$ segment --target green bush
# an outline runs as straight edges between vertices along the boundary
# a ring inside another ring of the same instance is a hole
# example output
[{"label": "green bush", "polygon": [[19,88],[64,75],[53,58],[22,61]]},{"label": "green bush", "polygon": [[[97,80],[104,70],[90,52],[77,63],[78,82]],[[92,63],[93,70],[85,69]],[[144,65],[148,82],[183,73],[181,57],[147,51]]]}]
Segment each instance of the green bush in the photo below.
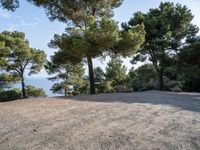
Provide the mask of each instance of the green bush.
[{"label": "green bush", "polygon": [[155,70],[152,64],[146,64],[141,66],[135,70],[130,70],[129,74],[129,78],[131,85],[132,83],[132,89],[133,87],[134,91],[140,91],[151,90],[156,89],[157,81],[157,75]]},{"label": "green bush", "polygon": [[37,88],[31,85],[27,85],[26,87],[26,91],[27,97],[30,97],[28,98],[33,97],[45,97],[48,95],[46,95],[44,90],[40,88]]},{"label": "green bush", "polygon": [[0,102],[10,101],[18,99],[22,98],[21,97],[21,91],[18,89],[12,89],[14,90],[0,91]]}]

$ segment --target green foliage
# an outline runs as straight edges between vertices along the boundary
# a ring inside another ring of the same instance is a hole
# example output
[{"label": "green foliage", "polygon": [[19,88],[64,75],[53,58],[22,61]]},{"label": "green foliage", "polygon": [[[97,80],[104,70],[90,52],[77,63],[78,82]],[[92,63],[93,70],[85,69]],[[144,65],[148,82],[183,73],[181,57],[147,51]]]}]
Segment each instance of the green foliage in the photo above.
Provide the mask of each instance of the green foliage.
[{"label": "green foliage", "polygon": [[[37,6],[43,6],[46,10],[47,8],[47,14],[51,20],[58,19],[61,21],[65,21],[67,17],[68,18],[77,18],[81,16],[83,17],[90,13],[93,13],[94,10],[89,12],[90,11],[85,12],[85,10],[87,10],[93,8],[97,11],[99,15],[107,14],[111,16],[113,15],[113,12],[108,10],[111,8],[109,7],[114,8],[119,7],[123,1],[124,0],[100,0],[102,1],[96,0],[81,0],[77,1],[73,0],[48,0],[44,1],[38,0],[26,0],[36,5]],[[13,11],[18,7],[19,7],[19,0],[1,0],[0,2],[0,6],[1,6],[6,9]],[[103,7],[105,10],[100,12],[100,11]]]},{"label": "green foliage", "polygon": [[0,55],[2,59],[0,59],[0,64],[2,69],[10,74],[16,74],[20,77],[22,84],[22,90],[23,96],[25,99],[26,95],[25,91],[24,74],[25,70],[27,70],[29,74],[30,75],[39,73],[39,72],[43,67],[46,57],[45,52],[41,50],[30,48],[28,40],[25,38],[25,34],[21,32],[16,32],[18,31],[11,32],[5,31],[0,34],[0,39],[1,43],[5,43],[2,45],[4,46],[3,51],[1,51]]},{"label": "green foliage", "polygon": [[[59,55],[63,57],[61,59],[69,60],[72,63],[79,63],[84,60],[87,59],[90,81],[91,89],[91,93],[95,94],[94,79],[93,67],[92,58],[93,58],[104,55],[103,54],[103,53],[111,49],[115,42],[117,38],[118,34],[118,28],[117,23],[113,21],[113,20],[106,17],[102,17],[97,19],[95,16],[88,16],[86,20],[84,20],[84,25],[79,26],[79,25],[75,25],[73,28],[73,26],[66,29],[66,33],[61,35],[62,36],[56,35],[54,36],[54,40],[51,41],[50,46],[50,47],[59,48],[58,56]],[[75,20],[71,20],[75,23]]]},{"label": "green foliage", "polygon": [[[90,83],[90,91],[93,95],[95,92],[95,86],[93,64],[92,59],[101,56],[106,52],[113,52],[122,54],[127,55],[139,48],[139,46],[143,43],[144,39],[144,26],[137,26],[126,31],[121,31],[120,33],[117,23],[111,18],[113,15],[113,8],[119,7],[123,0],[101,0],[103,1],[96,0],[92,1],[84,0],[77,1],[65,0],[42,1],[38,0],[28,0],[37,6],[41,6],[45,9],[50,20],[58,20],[66,23],[70,23],[66,29],[66,33],[61,35],[55,35],[53,39],[48,46],[59,49],[58,54],[61,59],[69,60],[72,64],[75,63],[87,60],[89,73]],[[122,46],[126,43],[126,47]]]},{"label": "green foliage", "polygon": [[29,47],[29,43],[27,39],[25,39],[25,34],[21,32],[17,32],[17,31],[12,32],[4,31],[6,32],[2,32],[0,36],[0,40],[4,42],[7,49],[7,55],[3,57],[7,58],[6,63],[5,61],[3,68],[4,66],[7,71],[13,71],[18,73],[21,74],[25,69],[27,66],[29,69],[29,75],[37,73],[42,69],[46,56],[44,52],[45,51],[35,49]]},{"label": "green foliage", "polygon": [[56,83],[51,87],[51,91],[54,93],[63,94],[66,96],[70,93],[71,89],[70,91],[70,86],[67,84],[63,82],[58,82],[60,83]]},{"label": "green foliage", "polygon": [[132,56],[134,55],[144,42],[145,41],[145,37],[146,31],[145,33],[144,25],[142,24],[140,25],[136,25],[132,27],[128,28],[126,28],[123,30],[119,32],[117,41],[116,42],[113,49],[114,53],[118,55],[122,55],[123,57]]},{"label": "green foliage", "polygon": [[103,70],[99,67],[97,67],[94,69],[95,79],[96,84],[102,83],[105,79],[105,74]]},{"label": "green foliage", "polygon": [[8,10],[13,11],[18,7],[19,7],[19,1],[17,0],[1,0],[0,3],[0,7],[1,7]]},{"label": "green foliage", "polygon": [[115,82],[119,82],[125,79],[126,77],[126,72],[127,70],[125,66],[123,64],[122,66],[122,61],[118,59],[112,59],[112,60],[108,62],[106,69],[106,80],[115,80]]},{"label": "green foliage", "polygon": [[179,81],[178,83],[178,78],[177,67],[175,63],[172,63],[172,65],[168,67],[165,68],[163,73],[164,77],[164,84],[165,82],[164,86],[164,90],[173,91],[173,89],[176,91],[181,91]]},{"label": "green foliage", "polygon": [[108,81],[110,80],[106,81],[103,83],[104,93],[109,93],[116,92],[116,91],[113,86],[113,84],[112,86],[113,81]]},{"label": "green foliage", "polygon": [[19,81],[20,79],[18,75],[16,74],[9,74],[3,73],[1,74],[0,75],[0,91],[4,89],[5,88],[10,88],[12,85],[13,84]]},{"label": "green foliage", "polygon": [[84,79],[84,69],[82,64],[77,64],[73,67],[75,68],[73,72],[73,75],[71,77],[70,82],[73,87],[73,95],[82,94],[83,94],[82,89],[85,85],[86,84],[87,84],[85,80]]},{"label": "green foliage", "polygon": [[[161,89],[170,90],[174,87],[180,87],[186,91],[200,91],[200,58],[200,38],[196,36],[198,28],[191,23],[193,16],[187,7],[169,2],[162,2],[158,8],[150,9],[148,13],[136,12],[128,23],[123,23],[120,31],[117,22],[112,19],[114,14],[113,9],[118,7],[122,4],[123,0],[47,0],[43,1],[39,0],[26,0],[37,6],[44,8],[46,13],[50,20],[57,20],[67,24],[66,32],[61,35],[55,35],[53,40],[49,44],[50,47],[59,49],[52,58],[45,66],[48,73],[53,76],[48,80],[59,81],[51,87],[53,92],[58,93],[62,92],[66,95],[73,91],[74,94],[88,93],[88,88],[90,83],[90,93],[94,94],[96,89],[98,93],[129,91],[132,89],[139,91],[155,89]],[[23,97],[26,97],[25,92],[30,92],[28,96],[35,97],[46,94],[41,90],[29,85],[25,91],[24,70],[28,70],[29,75],[37,73],[42,69],[46,57],[44,52],[30,47],[24,33],[16,32],[2,32],[0,35],[0,68],[3,72],[0,76],[0,88],[2,96],[6,99],[10,100],[18,98],[19,91],[14,90],[13,98],[10,91],[3,91],[4,88],[10,88],[12,84],[21,80]],[[151,61],[152,65],[146,64],[135,70],[132,68],[126,76],[126,68],[120,60],[112,59],[108,64],[105,72],[99,67],[93,69],[93,63],[91,59],[107,55],[112,54],[125,57],[134,55],[132,62],[133,64],[138,61]],[[12,11],[19,7],[19,0],[0,0],[0,7]],[[83,77],[84,71],[82,63],[88,63],[89,77]],[[154,76],[158,75],[158,79]]]},{"label": "green foliage", "polygon": [[[78,91],[79,91],[79,94],[89,94],[90,87],[89,78],[88,76],[84,76],[83,81],[84,81],[82,85],[79,89]],[[78,94],[78,93],[74,93],[77,94]]]},{"label": "green foliage", "polygon": [[65,95],[66,96],[71,92],[79,93],[80,91],[79,89],[83,86],[84,82],[83,77],[84,72],[83,65],[79,63],[73,65],[70,61],[64,60],[60,60],[59,57],[58,53],[55,53],[55,55],[51,57],[51,61],[47,61],[45,68],[47,71],[49,75],[56,75],[47,79],[54,81],[59,81],[59,82],[53,85],[51,89],[53,92],[54,93],[61,93]]},{"label": "green foliage", "polygon": [[48,95],[46,95],[44,90],[41,88],[37,88],[31,85],[27,85],[26,88],[27,97],[32,98],[42,97],[46,97]]},{"label": "green foliage", "polygon": [[135,70],[131,69],[129,72],[129,80],[132,85],[133,90],[137,91],[141,91],[148,90],[156,89],[157,82],[156,79],[156,72],[153,66],[154,65],[148,64],[146,64],[140,67]]},{"label": "green foliage", "polygon": [[[106,76],[106,81],[110,81],[106,83],[107,87],[112,86],[114,91],[117,92],[121,92],[125,90],[126,88],[126,80],[127,76],[126,73],[127,69],[123,64],[122,66],[122,61],[118,59],[113,59],[107,64],[105,76]],[[110,89],[112,89],[111,87]]]},{"label": "green foliage", "polygon": [[95,82],[95,86],[97,90],[97,93],[104,93],[105,91],[105,74],[103,70],[99,67],[95,68],[94,67],[94,72]]},{"label": "green foliage", "polygon": [[5,42],[1,41],[0,42],[0,66],[3,66],[6,62],[6,56],[8,52],[8,50],[5,46]]},{"label": "green foliage", "polygon": [[[158,87],[158,82],[156,76],[157,76],[157,72],[152,64],[144,64],[135,70],[132,68],[129,72],[128,82],[134,91],[141,91],[152,90],[156,90],[160,87]],[[180,86],[179,83],[177,79],[177,72],[175,67],[167,67],[164,72],[163,74],[164,78],[163,82],[165,83],[164,90],[170,91],[175,90],[180,91],[178,90],[182,90],[178,87]]]},{"label": "green foliage", "polygon": [[62,36],[56,35],[55,34],[54,38],[49,45],[54,48],[58,48],[61,50],[57,53],[61,53],[60,55],[64,56],[63,59],[65,59],[69,60],[73,62],[79,62],[88,57],[94,58],[100,56],[107,50],[112,48],[117,39],[118,35],[118,28],[117,23],[112,20],[108,18],[103,18],[99,21],[98,22],[94,20],[96,18],[92,17],[89,21],[88,24],[89,24],[86,28],[82,29],[77,28],[75,27],[66,29],[66,33],[61,35]]},{"label": "green foliage", "polygon": [[199,60],[200,54],[200,39],[199,37],[195,37],[197,38],[195,39],[189,43],[184,47],[180,51],[178,55],[178,68],[179,80],[184,91],[193,91],[200,92],[200,58]]},{"label": "green foliage", "polygon": [[136,56],[134,61],[140,60],[143,61],[149,59],[153,64],[159,76],[159,82],[161,91],[163,88],[163,73],[165,68],[167,67],[182,44],[182,40],[186,37],[190,36],[198,31],[196,26],[191,24],[193,17],[190,10],[185,6],[179,4],[175,4],[168,2],[161,3],[159,8],[151,9],[146,13],[138,12],[134,14],[133,18],[131,18],[128,24],[123,24],[123,28],[127,30],[133,26],[144,23],[146,33],[145,42],[139,53],[140,54]]},{"label": "green foliage", "polygon": [[[0,102],[10,101],[20,99],[22,98],[22,91],[19,89],[13,89],[9,90],[0,90]],[[44,91],[42,90],[44,89],[38,88],[37,88],[31,85],[27,85],[26,88],[27,97],[29,98],[34,97],[34,98],[39,97],[46,97],[46,95]]]},{"label": "green foliage", "polygon": [[11,89],[13,90],[1,91],[0,92],[0,102],[12,101],[13,100],[20,99],[21,97],[21,91],[18,89]]},{"label": "green foliage", "polygon": [[73,21],[73,23],[79,26],[83,26],[82,25],[88,17],[89,16],[95,16],[99,17],[106,16],[113,16],[113,12],[112,9],[120,6],[123,0],[47,0],[43,1],[39,0],[27,0],[29,1],[37,6],[42,7],[44,8],[50,20],[58,20],[62,22],[68,22]]}]

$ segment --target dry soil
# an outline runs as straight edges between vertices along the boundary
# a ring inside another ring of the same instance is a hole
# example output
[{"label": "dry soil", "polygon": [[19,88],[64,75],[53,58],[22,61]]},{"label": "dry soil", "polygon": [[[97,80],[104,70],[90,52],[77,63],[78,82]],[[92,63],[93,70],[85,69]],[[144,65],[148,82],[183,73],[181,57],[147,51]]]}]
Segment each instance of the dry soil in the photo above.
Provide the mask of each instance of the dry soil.
[{"label": "dry soil", "polygon": [[178,149],[183,150],[200,150],[200,94],[196,93],[177,93],[150,91],[148,92],[122,93],[114,94],[101,94],[89,96],[83,96],[63,98],[63,97],[52,98],[34,99],[20,100],[9,102],[0,103],[0,150],[65,150],[83,150],[87,149],[92,150],[156,150],[174,150]]}]

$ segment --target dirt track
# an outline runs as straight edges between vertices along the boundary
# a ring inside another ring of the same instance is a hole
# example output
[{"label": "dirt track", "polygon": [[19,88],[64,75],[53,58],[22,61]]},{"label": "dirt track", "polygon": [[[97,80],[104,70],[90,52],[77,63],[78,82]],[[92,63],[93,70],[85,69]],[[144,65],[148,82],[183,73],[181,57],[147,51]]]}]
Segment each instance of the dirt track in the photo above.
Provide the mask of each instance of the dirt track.
[{"label": "dirt track", "polygon": [[102,94],[90,96],[83,96],[68,98],[53,98],[21,100],[12,102],[0,103],[0,150],[22,150],[26,149],[31,150],[67,149],[76,150],[86,149],[95,150],[103,149],[119,150],[123,149],[132,150],[146,150],[150,149],[173,150],[177,149],[184,150],[200,150],[200,94],[180,93],[176,93],[149,91],[150,92],[115,94]]}]

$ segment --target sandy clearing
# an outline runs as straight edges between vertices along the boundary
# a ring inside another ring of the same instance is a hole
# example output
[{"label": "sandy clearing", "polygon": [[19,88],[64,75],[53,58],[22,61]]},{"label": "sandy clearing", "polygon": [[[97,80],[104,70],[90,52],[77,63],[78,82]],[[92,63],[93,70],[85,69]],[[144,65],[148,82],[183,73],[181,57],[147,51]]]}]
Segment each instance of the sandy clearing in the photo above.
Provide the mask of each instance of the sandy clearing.
[{"label": "sandy clearing", "polygon": [[96,150],[100,149],[121,150],[134,150],[164,149],[196,150],[200,149],[200,93],[177,93],[150,91],[148,92],[123,93],[113,94],[101,94],[89,96],[81,96],[66,98],[55,98],[35,99],[21,100],[3,103],[0,103],[0,150],[20,150],[61,149],[78,150],[87,149]]}]

